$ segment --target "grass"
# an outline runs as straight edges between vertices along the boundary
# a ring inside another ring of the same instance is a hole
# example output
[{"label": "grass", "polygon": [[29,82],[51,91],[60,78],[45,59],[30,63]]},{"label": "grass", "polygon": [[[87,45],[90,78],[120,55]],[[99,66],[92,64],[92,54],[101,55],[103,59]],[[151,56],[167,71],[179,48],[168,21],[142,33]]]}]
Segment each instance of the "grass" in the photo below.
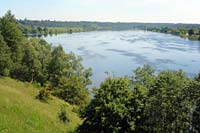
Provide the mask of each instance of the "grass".
[{"label": "grass", "polygon": [[[18,81],[8,78],[0,78],[0,133],[32,133],[30,132],[39,133],[57,133],[68,132],[66,133],[74,132],[76,128],[81,122],[79,118],[76,113],[72,112],[72,106],[61,100],[54,97],[47,103],[43,103],[35,98],[38,93],[38,88],[36,88],[32,85],[30,83],[26,83]],[[58,116],[60,111],[60,106],[65,104],[69,116],[70,122],[66,124],[60,121]]]}]

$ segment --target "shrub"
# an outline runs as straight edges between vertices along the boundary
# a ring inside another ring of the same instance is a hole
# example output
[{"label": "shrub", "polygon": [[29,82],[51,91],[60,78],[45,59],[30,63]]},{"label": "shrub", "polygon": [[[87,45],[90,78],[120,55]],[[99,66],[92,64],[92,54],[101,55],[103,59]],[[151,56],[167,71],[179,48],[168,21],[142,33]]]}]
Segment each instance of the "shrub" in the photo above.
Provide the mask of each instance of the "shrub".
[{"label": "shrub", "polygon": [[69,122],[70,121],[68,115],[67,110],[66,112],[66,108],[63,104],[60,108],[62,108],[60,110],[59,117],[60,121],[64,122],[65,123]]},{"label": "shrub", "polygon": [[35,97],[41,101],[45,102],[49,101],[47,100],[50,99],[51,92],[46,88],[40,90],[38,95]]}]

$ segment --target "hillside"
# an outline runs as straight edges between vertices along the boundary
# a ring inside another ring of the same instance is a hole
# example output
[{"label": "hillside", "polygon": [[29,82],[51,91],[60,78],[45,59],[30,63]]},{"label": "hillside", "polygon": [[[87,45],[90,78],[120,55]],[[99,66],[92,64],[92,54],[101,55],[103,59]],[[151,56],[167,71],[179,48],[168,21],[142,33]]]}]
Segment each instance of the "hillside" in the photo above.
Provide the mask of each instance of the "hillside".
[{"label": "hillside", "polygon": [[[75,129],[77,125],[81,123],[81,121],[77,115],[71,111],[72,107],[68,104],[65,102],[54,97],[47,103],[44,103],[40,101],[35,98],[38,92],[38,88],[35,87],[29,83],[25,83],[8,78],[0,78],[0,132],[13,132],[17,133],[38,132],[54,133],[67,132],[73,132]],[[59,120],[58,115],[60,111],[60,106],[62,105],[65,104],[69,115],[70,122],[65,124]]]}]

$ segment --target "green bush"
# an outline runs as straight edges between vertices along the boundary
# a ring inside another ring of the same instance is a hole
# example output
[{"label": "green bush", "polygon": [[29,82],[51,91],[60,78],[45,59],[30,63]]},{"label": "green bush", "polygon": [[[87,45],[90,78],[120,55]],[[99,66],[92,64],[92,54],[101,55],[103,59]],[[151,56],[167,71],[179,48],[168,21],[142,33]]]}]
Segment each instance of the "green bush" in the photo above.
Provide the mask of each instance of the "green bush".
[{"label": "green bush", "polygon": [[51,93],[48,89],[45,88],[40,90],[38,95],[35,97],[41,101],[46,102],[50,99]]},{"label": "green bush", "polygon": [[61,121],[65,123],[70,122],[68,115],[68,114],[64,105],[62,105],[60,111],[59,116],[58,116],[60,120]]}]

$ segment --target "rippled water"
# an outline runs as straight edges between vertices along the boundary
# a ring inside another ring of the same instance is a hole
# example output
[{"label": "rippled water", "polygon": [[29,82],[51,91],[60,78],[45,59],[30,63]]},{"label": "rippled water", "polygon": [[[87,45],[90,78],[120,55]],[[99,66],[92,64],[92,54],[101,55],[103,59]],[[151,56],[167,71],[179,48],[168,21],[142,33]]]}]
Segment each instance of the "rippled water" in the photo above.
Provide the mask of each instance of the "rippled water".
[{"label": "rippled water", "polygon": [[200,71],[200,41],[192,41],[175,36],[171,35],[158,33],[139,31],[99,31],[95,32],[91,32],[68,34],[63,34],[56,36],[49,36],[44,39],[56,46],[61,44],[66,52],[70,52],[71,51],[78,55],[82,56],[83,60],[83,63],[86,68],[91,67],[93,70],[93,85],[97,86],[106,76],[105,72],[107,71],[116,75],[132,75],[133,71],[136,67],[141,66],[145,64],[150,64],[157,71],[168,69],[182,69],[189,75],[193,75]]}]

